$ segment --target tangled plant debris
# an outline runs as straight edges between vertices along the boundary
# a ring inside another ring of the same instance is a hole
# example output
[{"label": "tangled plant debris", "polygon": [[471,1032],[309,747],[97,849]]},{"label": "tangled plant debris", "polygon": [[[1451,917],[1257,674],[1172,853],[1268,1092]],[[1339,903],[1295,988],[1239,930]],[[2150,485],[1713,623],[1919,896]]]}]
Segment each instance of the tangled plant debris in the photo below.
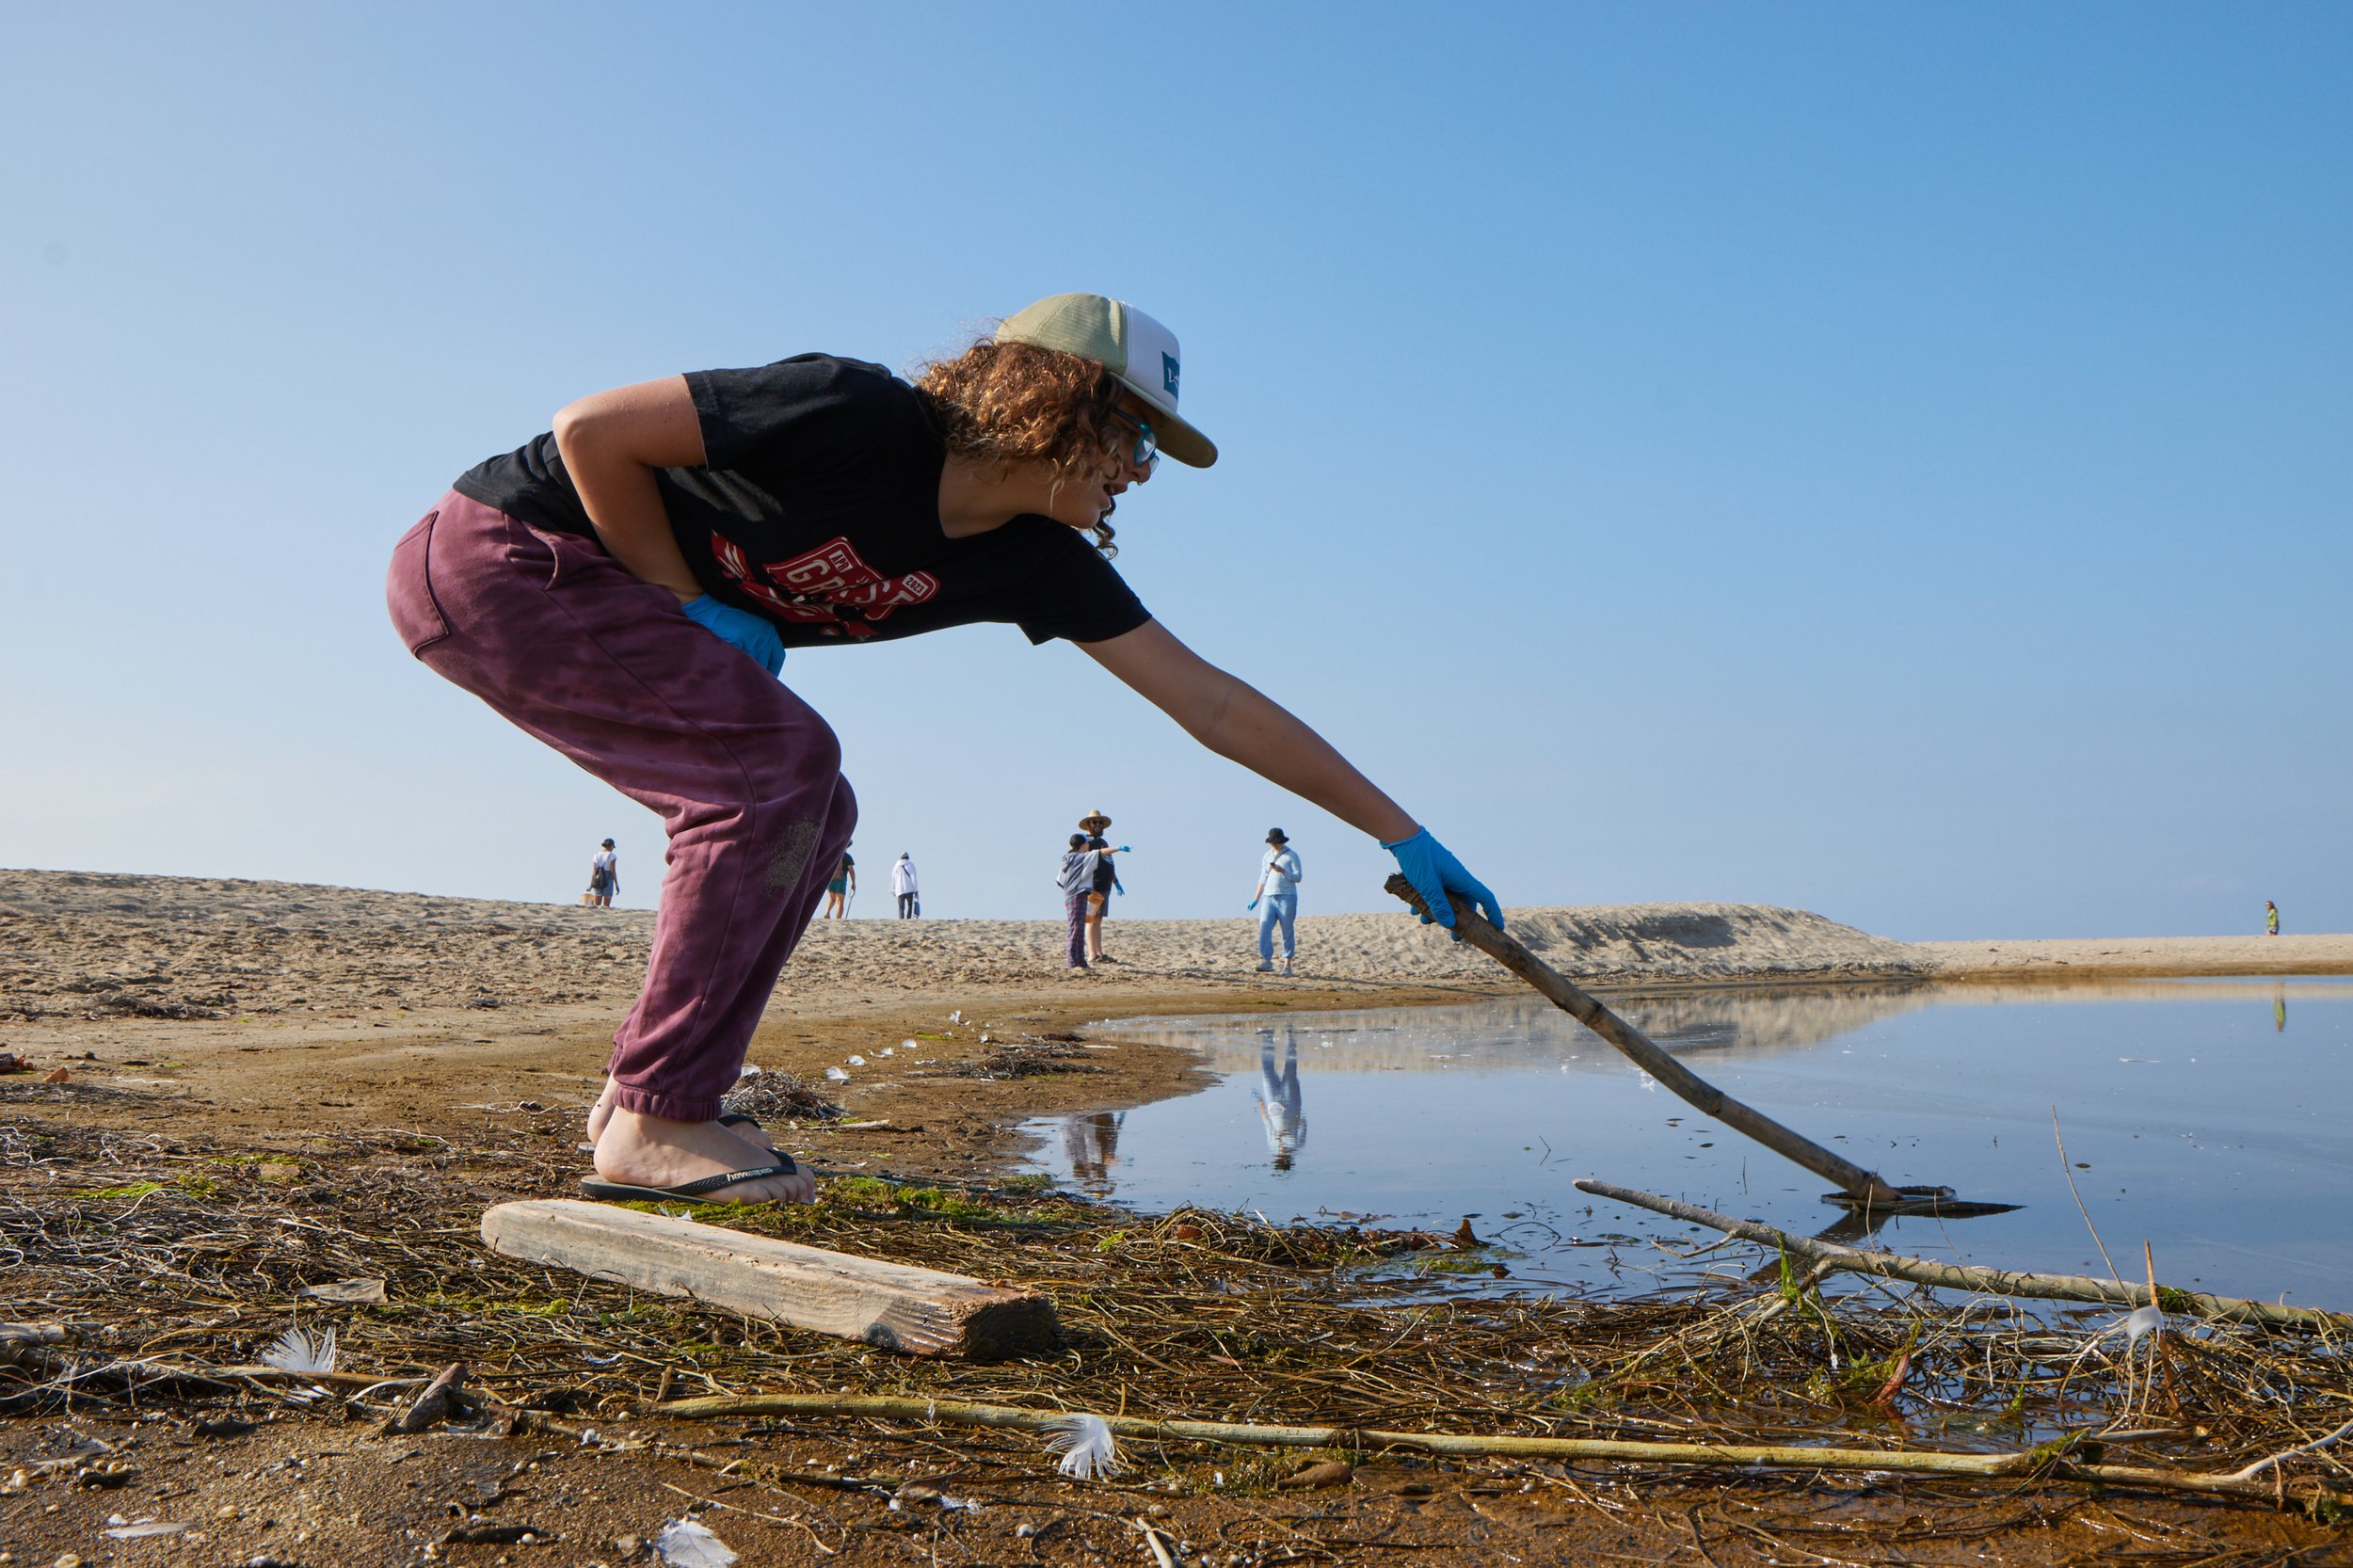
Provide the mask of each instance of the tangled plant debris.
[{"label": "tangled plant debris", "polygon": [[[0,1128],[0,1291],[27,1320],[0,1341],[0,1414],[52,1419],[107,1410],[166,1411],[185,1423],[233,1420],[264,1390],[289,1419],[396,1421],[440,1372],[451,1393],[431,1419],[481,1431],[541,1431],[601,1451],[653,1447],[755,1485],[903,1498],[915,1474],[786,1472],[760,1459],[770,1440],[904,1432],[993,1473],[1053,1482],[1047,1457],[927,1424],[922,1410],[958,1404],[1116,1414],[1122,1423],[1230,1424],[1230,1444],[1077,1424],[1062,1464],[1100,1480],[1114,1468],[1241,1498],[1347,1484],[1375,1453],[1348,1434],[1376,1432],[1676,1445],[1685,1467],[1709,1463],[1697,1446],[1864,1450],[1890,1456],[1858,1485],[1924,1492],[1970,1480],[1895,1474],[1900,1453],[2022,1456],[2002,1485],[2094,1464],[2223,1474],[2251,1466],[2280,1499],[2332,1512],[2346,1471],[2325,1439],[2353,1418],[2353,1368],[2331,1336],[2255,1325],[2174,1321],[2134,1341],[2117,1331],[2114,1308],[2055,1309],[1782,1269],[1753,1281],[1753,1250],[1724,1247],[1693,1261],[1721,1265],[1702,1289],[1641,1300],[1445,1293],[1444,1279],[1395,1267],[1417,1254],[1488,1256],[1478,1236],[1281,1224],[1194,1209],[1145,1217],[1032,1186],[844,1178],[809,1208],[694,1211],[697,1220],[872,1256],[1030,1285],[1056,1298],[1069,1340],[1060,1356],[987,1365],[914,1361],[514,1261],[480,1248],[474,1231],[487,1203],[568,1193],[572,1171],[544,1154],[569,1116],[554,1110],[492,1118],[464,1142],[395,1128],[308,1137],[297,1149],[94,1128],[42,1115],[34,1087]],[[664,1402],[767,1393],[904,1398],[908,1416],[770,1414],[670,1437],[613,1435]],[[1607,1490],[1612,1470],[1507,1454],[1485,1460],[1523,1484]],[[1313,1428],[1327,1451],[1249,1450],[1243,1426]],[[352,1279],[383,1282],[381,1302],[299,1294]],[[992,1507],[1002,1493],[968,1477],[943,1495]],[[70,1473],[104,1478],[105,1459],[83,1455]]]}]

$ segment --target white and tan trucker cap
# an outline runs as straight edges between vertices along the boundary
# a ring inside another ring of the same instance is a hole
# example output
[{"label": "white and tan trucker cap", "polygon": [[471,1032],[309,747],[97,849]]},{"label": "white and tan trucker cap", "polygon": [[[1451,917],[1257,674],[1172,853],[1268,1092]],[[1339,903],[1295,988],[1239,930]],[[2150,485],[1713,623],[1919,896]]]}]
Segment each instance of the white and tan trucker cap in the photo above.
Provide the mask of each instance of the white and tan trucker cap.
[{"label": "white and tan trucker cap", "polygon": [[1047,296],[1002,321],[996,341],[1024,343],[1071,353],[1101,364],[1155,411],[1152,423],[1160,452],[1189,466],[1207,468],[1218,458],[1215,443],[1177,413],[1180,359],[1176,338],[1160,322],[1125,302],[1094,294],[1075,293]]}]

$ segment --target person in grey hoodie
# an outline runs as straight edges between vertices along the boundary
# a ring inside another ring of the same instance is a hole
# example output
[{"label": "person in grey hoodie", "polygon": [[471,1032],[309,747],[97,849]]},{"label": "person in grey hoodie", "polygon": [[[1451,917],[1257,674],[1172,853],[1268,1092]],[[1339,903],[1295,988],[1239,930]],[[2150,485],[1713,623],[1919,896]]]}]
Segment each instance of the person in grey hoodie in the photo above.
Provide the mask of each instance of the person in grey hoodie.
[{"label": "person in grey hoodie", "polygon": [[1088,969],[1085,925],[1096,869],[1118,852],[1112,848],[1088,849],[1089,836],[1082,833],[1070,834],[1067,850],[1062,858],[1057,882],[1064,895],[1068,930],[1066,956],[1069,968]]}]

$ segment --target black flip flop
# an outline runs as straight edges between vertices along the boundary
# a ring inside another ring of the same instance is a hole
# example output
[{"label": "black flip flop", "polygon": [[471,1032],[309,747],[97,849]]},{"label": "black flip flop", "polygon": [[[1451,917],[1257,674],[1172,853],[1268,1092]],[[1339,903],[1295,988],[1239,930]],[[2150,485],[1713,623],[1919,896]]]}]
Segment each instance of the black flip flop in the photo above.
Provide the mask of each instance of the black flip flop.
[{"label": "black flip flop", "polygon": [[762,1168],[729,1172],[665,1188],[607,1182],[592,1177],[583,1177],[579,1186],[585,1196],[605,1201],[680,1201],[694,1203],[727,1202],[707,1195],[735,1185],[768,1177],[796,1174],[799,1168],[789,1155],[778,1152],[776,1164]]}]

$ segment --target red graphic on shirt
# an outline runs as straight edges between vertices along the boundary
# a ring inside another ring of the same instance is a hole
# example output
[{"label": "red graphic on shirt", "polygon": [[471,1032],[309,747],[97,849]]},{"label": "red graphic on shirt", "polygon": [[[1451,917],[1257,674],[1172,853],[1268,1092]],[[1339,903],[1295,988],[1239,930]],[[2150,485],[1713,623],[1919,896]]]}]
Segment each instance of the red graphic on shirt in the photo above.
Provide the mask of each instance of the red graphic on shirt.
[{"label": "red graphic on shirt", "polygon": [[922,571],[888,579],[863,562],[846,537],[839,537],[788,561],[754,565],[734,541],[713,535],[713,554],[722,569],[742,592],[767,607],[777,618],[808,625],[825,635],[872,636],[874,626],[898,607],[923,602],[940,591],[939,580]]}]

